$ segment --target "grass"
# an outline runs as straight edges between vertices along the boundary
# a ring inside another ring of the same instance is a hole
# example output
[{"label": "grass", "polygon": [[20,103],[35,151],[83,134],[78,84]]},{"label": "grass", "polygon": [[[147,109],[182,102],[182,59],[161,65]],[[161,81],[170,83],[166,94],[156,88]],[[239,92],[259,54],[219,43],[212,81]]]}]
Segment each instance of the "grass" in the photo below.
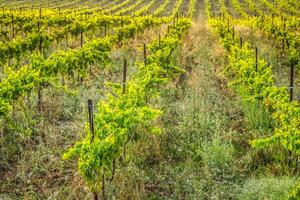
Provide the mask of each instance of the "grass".
[{"label": "grass", "polygon": [[248,179],[240,189],[240,193],[238,194],[237,199],[242,200],[255,200],[276,199],[286,199],[289,193],[289,192],[297,183],[296,179],[289,177],[275,178],[277,177],[261,177],[263,178],[253,179]]}]

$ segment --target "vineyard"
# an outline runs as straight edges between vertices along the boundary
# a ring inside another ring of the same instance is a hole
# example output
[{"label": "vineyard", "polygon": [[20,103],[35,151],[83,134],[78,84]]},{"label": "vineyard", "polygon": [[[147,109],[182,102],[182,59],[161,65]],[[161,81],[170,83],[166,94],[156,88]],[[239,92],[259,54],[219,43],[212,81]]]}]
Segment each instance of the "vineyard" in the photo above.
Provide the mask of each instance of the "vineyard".
[{"label": "vineyard", "polygon": [[116,199],[144,199],[148,200],[173,199],[300,200],[300,77],[300,2],[296,0],[115,0],[0,0],[0,200],[75,199],[111,200]]}]

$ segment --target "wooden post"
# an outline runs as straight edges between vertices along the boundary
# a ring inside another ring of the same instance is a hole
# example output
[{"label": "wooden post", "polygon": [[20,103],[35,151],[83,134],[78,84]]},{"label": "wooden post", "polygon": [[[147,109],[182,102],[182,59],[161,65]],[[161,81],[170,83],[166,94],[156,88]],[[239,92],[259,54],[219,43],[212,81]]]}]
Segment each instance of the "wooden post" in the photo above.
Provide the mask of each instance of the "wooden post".
[{"label": "wooden post", "polygon": [[235,38],[235,29],[233,25],[232,30],[232,36],[234,40]]},{"label": "wooden post", "polygon": [[227,30],[228,34],[230,32],[229,28],[230,29],[229,23],[229,19],[228,17],[227,26]]},{"label": "wooden post", "polygon": [[147,55],[146,48],[146,44],[144,44],[144,61],[145,67],[147,64]]},{"label": "wooden post", "polygon": [[81,31],[80,36],[80,45],[82,48],[83,44],[83,31]]},{"label": "wooden post", "polygon": [[38,91],[38,108],[39,112],[41,112],[43,108],[42,97],[42,90],[39,86]]},{"label": "wooden post", "polygon": [[[127,71],[127,61],[128,60],[124,59],[123,71],[122,88],[122,94],[124,95],[126,91],[126,87]],[[112,172],[110,180],[112,181],[114,177],[116,166],[116,159],[113,160]],[[126,144],[124,144],[123,149],[123,153],[122,151],[123,157],[124,158],[125,158],[126,148]],[[102,199],[105,199],[105,191],[104,193],[102,188],[102,190],[104,198]],[[122,161],[122,158],[121,159]]]},{"label": "wooden post", "polygon": [[[88,107],[89,121],[89,125],[90,131],[92,135],[91,141],[93,144],[95,135],[94,128],[94,120],[93,107],[93,103],[91,99],[89,99],[88,102]],[[93,200],[98,200],[98,196],[97,192],[93,192]]]},{"label": "wooden post", "polygon": [[102,199],[105,200],[106,200],[106,197],[105,192],[106,194],[105,189],[105,176],[103,171],[102,180]]},{"label": "wooden post", "polygon": [[104,35],[106,38],[107,34],[107,25],[105,23],[104,28]]},{"label": "wooden post", "polygon": [[114,158],[112,167],[112,171],[111,174],[112,172],[110,180],[111,182],[114,178],[115,171],[116,167],[116,158],[115,160]]},{"label": "wooden post", "polygon": [[122,88],[122,94],[125,94],[126,89],[126,85],[127,71],[127,61],[128,60],[124,59],[123,72]]},{"label": "wooden post", "polygon": [[16,37],[15,36],[14,29],[14,16],[12,13],[11,18],[11,26],[12,30],[11,28],[12,32],[12,38]]},{"label": "wooden post", "polygon": [[[40,112],[43,108],[42,97],[43,99],[42,90],[41,88],[40,88],[38,88],[38,107]],[[41,10],[40,13],[40,18],[38,22],[38,26],[39,38],[39,51],[41,55],[42,53],[42,38],[40,33],[40,29],[41,23],[40,25],[41,21],[40,23],[41,17]]]},{"label": "wooden post", "polygon": [[41,36],[41,35],[40,33],[39,44],[39,51],[42,55],[43,50],[42,47],[43,40]]},{"label": "wooden post", "polygon": [[259,48],[255,47],[255,67],[256,73],[258,70],[258,49]]},{"label": "wooden post", "polygon": [[[285,33],[286,30],[286,23],[285,18],[282,18],[283,22],[283,29]],[[282,41],[282,50],[285,51],[285,38],[283,38]]]},{"label": "wooden post", "polygon": [[95,133],[94,130],[94,120],[93,107],[93,103],[91,99],[89,99],[88,102],[88,107],[89,121],[89,125],[90,131],[92,135],[91,142],[94,142]]},{"label": "wooden post", "polygon": [[241,36],[240,39],[240,48],[243,48],[243,40]]},{"label": "wooden post", "polygon": [[118,34],[118,43],[119,47],[122,47],[122,42],[121,44],[122,41],[121,36],[122,35]]},{"label": "wooden post", "polygon": [[294,63],[291,63],[291,67],[290,80],[290,101],[293,101],[294,97],[293,98],[294,94]]},{"label": "wooden post", "polygon": [[[65,40],[66,38],[66,45],[68,48],[68,31],[66,31]],[[65,15],[65,21],[64,19],[65,25],[66,27],[67,24],[67,19]]]},{"label": "wooden post", "polygon": [[38,21],[38,32],[40,32],[40,25],[41,21],[39,19]]},{"label": "wooden post", "polygon": [[161,35],[159,33],[158,43],[159,41],[159,47],[161,44]]},{"label": "wooden post", "polygon": [[65,35],[66,41],[66,45],[68,48],[68,32],[66,32],[66,37]]},{"label": "wooden post", "polygon": [[40,32],[41,26],[41,10],[40,12],[40,18],[38,22],[38,26],[39,38],[39,52],[42,53],[42,44],[43,40],[42,42],[41,30]]}]

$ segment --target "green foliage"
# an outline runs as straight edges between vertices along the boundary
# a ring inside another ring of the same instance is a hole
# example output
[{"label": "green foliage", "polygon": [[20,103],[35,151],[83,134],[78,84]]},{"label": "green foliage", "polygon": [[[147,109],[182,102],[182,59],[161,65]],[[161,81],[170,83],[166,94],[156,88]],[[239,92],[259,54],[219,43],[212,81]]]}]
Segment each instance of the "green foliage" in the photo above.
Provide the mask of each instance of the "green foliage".
[{"label": "green foliage", "polygon": [[85,76],[88,68],[91,64],[98,63],[105,68],[110,62],[110,53],[113,47],[118,41],[118,37],[119,33],[126,33],[130,32],[131,33],[123,36],[127,38],[133,37],[134,33],[139,32],[151,26],[159,25],[169,19],[158,19],[150,17],[146,17],[144,18],[137,18],[136,23],[125,26],[121,29],[117,29],[117,33],[111,36],[94,40],[83,45],[83,47],[78,49],[66,51],[58,51],[45,59],[45,58],[38,54],[33,55],[29,66],[25,66],[18,70],[7,74],[7,78],[0,83],[1,87],[0,92],[0,100],[1,109],[0,116],[4,116],[8,114],[13,100],[15,100],[26,92],[29,92],[40,86],[46,85],[45,82],[54,78],[58,75],[67,76],[67,75],[71,76],[77,72],[83,77]]},{"label": "green foliage", "polygon": [[0,116],[2,115],[6,115],[7,113],[11,111],[12,107],[13,101],[18,99],[18,97],[25,93],[30,91],[40,84],[42,80],[40,78],[40,73],[37,71],[32,70],[28,67],[24,67],[17,72],[18,73],[11,72],[8,77],[1,82],[0,83]]},{"label": "green foliage", "polygon": [[164,3],[159,6],[160,7],[156,9],[153,14],[155,16],[159,15],[164,12],[166,8],[171,2],[171,0],[165,0]]},{"label": "green foliage", "polygon": [[288,198],[286,199],[289,200],[296,200],[300,199],[300,182],[295,189],[290,193]]},{"label": "green foliage", "polygon": [[286,89],[274,86],[274,82],[272,74],[272,67],[267,65],[265,61],[262,58],[257,64],[257,72],[256,70],[256,66],[253,49],[252,51],[247,43],[241,49],[237,42],[233,38],[228,40],[230,32],[226,32],[226,26],[224,22],[216,20],[211,20],[210,22],[212,26],[216,28],[216,32],[221,38],[223,44],[229,51],[228,56],[229,64],[226,70],[232,80],[230,84],[234,87],[250,102],[258,101],[266,107],[267,111],[271,114],[274,121],[274,135],[268,138],[255,140],[251,142],[252,146],[262,148],[280,143],[285,148],[296,153],[300,153],[300,132],[299,128],[300,106],[298,102],[289,102],[289,97]]},{"label": "green foliage", "polygon": [[[74,36],[78,36],[82,33],[103,28],[105,26],[120,26],[127,25],[127,28],[122,27],[116,29],[119,34],[122,34],[122,38],[132,37],[134,33],[143,30],[145,26],[145,22],[147,23],[146,27],[153,25],[155,23],[160,24],[162,20],[155,19],[148,16],[146,21],[145,17],[141,18],[137,18],[133,19],[128,17],[107,16],[99,15],[95,15],[90,18],[85,20],[76,18],[72,21],[68,22],[66,19],[65,28],[59,29],[56,27],[51,27],[50,34],[48,30],[48,24],[46,20],[40,22],[43,26],[38,30],[36,32],[30,29],[31,32],[24,38],[20,36],[10,41],[5,43],[1,42],[0,50],[0,54],[1,62],[4,63],[9,59],[16,58],[14,59],[20,60],[25,53],[31,52],[37,49],[40,45],[44,50],[49,48],[54,41],[59,42],[66,37],[69,33]],[[21,25],[26,27],[27,23],[36,23],[38,22],[26,21],[20,21],[20,26]],[[124,32],[130,32],[132,35],[125,35]],[[22,19],[16,18],[20,20]],[[26,24],[22,24],[23,22]]]},{"label": "green foliage", "polygon": [[183,19],[178,22],[176,26],[162,42],[162,46],[157,46],[157,40],[150,45],[151,55],[147,58],[147,62],[146,66],[140,64],[140,72],[133,76],[131,80],[126,83],[126,91],[124,95],[120,86],[112,84],[112,93],[106,93],[106,100],[101,100],[98,104],[98,110],[95,117],[95,136],[88,130],[85,138],[77,143],[64,155],[64,159],[69,159],[73,157],[78,157],[78,168],[92,191],[99,191],[102,176],[111,172],[107,170],[112,169],[113,161],[120,158],[122,150],[124,150],[126,143],[132,139],[136,130],[143,130],[143,132],[157,133],[159,130],[153,123],[161,113],[159,110],[152,108],[145,103],[155,96],[156,85],[165,82],[167,77],[173,77],[180,72],[179,68],[174,66],[171,61],[171,55],[180,43],[179,40],[188,28],[190,23],[188,20]]},{"label": "green foliage", "polygon": [[266,16],[262,15],[261,17],[253,18],[249,20],[243,20],[238,23],[242,24],[246,24],[251,26],[259,30],[263,31],[264,34],[270,36],[274,39],[274,43],[280,48],[280,51],[286,50],[289,63],[298,66],[300,62],[299,49],[300,51],[300,39],[298,34],[300,25],[299,17],[293,16],[278,17],[270,16]]},{"label": "green foliage", "polygon": [[80,172],[94,191],[95,184],[100,183],[101,174],[105,171],[111,168],[113,160],[119,157],[122,149],[131,136],[132,130],[137,127],[147,127],[155,131],[155,127],[151,126],[150,122],[159,116],[160,112],[158,110],[152,109],[144,105],[140,89],[137,85],[129,85],[129,91],[124,95],[120,94],[116,96],[114,95],[108,95],[107,101],[100,101],[98,104],[99,109],[95,117],[95,134],[93,142],[92,140],[92,136],[89,131],[87,136],[83,141],[76,143],[74,149],[71,149],[64,157],[65,159],[74,156],[79,156],[78,166]]},{"label": "green foliage", "polygon": [[5,43],[1,42],[0,46],[0,50],[1,62],[3,63],[7,62],[8,59],[16,58],[18,60],[20,59],[23,53],[27,51],[31,51],[35,50],[38,46],[39,45],[39,41],[42,40],[44,41],[48,39],[47,36],[43,36],[38,33],[33,33],[29,35],[28,35],[26,39],[19,37],[9,42]]}]

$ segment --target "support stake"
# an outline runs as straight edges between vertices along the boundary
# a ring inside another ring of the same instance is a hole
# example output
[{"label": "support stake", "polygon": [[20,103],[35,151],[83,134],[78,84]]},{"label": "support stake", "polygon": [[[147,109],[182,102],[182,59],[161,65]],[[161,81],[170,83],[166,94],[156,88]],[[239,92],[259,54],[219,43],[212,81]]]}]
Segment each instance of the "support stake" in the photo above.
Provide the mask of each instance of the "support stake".
[{"label": "support stake", "polygon": [[145,67],[147,64],[147,55],[146,48],[146,44],[144,44],[144,61]]},{"label": "support stake", "polygon": [[88,102],[88,109],[89,119],[89,123],[90,131],[92,135],[91,142],[95,141],[94,140],[95,135],[94,128],[94,120],[93,107],[93,103],[91,99],[89,99]]},{"label": "support stake", "polygon": [[255,67],[256,73],[258,70],[258,49],[259,48],[255,47]]},{"label": "support stake", "polygon": [[294,99],[293,95],[294,97],[294,63],[292,63],[291,66],[290,81],[290,101],[293,101]]},{"label": "support stake", "polygon": [[243,39],[244,38],[240,37],[240,48],[243,48]]},{"label": "support stake", "polygon": [[127,71],[127,61],[125,58],[123,68],[123,73],[122,88],[122,94],[125,94],[126,89],[126,85]]}]

